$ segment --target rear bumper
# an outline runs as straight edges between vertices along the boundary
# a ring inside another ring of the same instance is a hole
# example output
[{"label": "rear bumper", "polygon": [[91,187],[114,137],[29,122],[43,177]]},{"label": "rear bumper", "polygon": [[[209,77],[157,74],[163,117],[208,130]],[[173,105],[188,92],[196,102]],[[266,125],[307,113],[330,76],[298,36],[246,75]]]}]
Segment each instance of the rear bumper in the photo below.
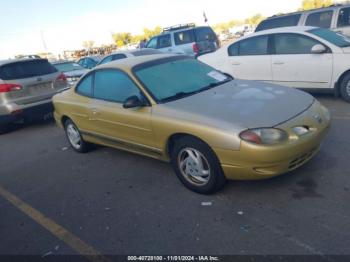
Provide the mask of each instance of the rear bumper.
[{"label": "rear bumper", "polygon": [[3,125],[12,123],[24,120],[30,120],[42,117],[46,114],[54,112],[53,111],[53,105],[51,101],[47,102],[45,102],[37,105],[21,109],[19,109],[10,114],[0,115],[0,124]]}]

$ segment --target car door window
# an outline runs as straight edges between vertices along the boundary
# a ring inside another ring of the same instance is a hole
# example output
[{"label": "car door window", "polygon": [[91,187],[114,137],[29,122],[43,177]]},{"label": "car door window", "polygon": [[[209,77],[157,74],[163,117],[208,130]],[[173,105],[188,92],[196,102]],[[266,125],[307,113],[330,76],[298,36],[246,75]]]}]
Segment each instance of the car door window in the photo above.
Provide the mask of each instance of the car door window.
[{"label": "car door window", "polygon": [[278,28],[280,27],[297,26],[301,16],[301,14],[294,14],[296,15],[292,15],[275,18],[265,20],[261,22],[258,26],[256,30],[256,32],[268,29]]},{"label": "car door window", "polygon": [[100,99],[113,102],[122,103],[129,97],[135,95],[140,96],[140,90],[130,78],[124,73],[120,71],[116,70],[101,70],[95,72],[94,87],[94,96],[96,99]]},{"label": "car door window", "polygon": [[111,55],[109,56],[108,56],[101,61],[100,64],[104,64],[109,62],[112,61],[113,56]]},{"label": "car door window", "polygon": [[163,35],[158,37],[158,48],[163,48],[170,47],[171,45],[171,41],[170,34],[166,34],[168,35]]},{"label": "car door window", "polygon": [[176,45],[180,45],[194,42],[194,37],[193,30],[185,30],[187,31],[178,32],[174,34],[175,44]]},{"label": "car door window", "polygon": [[341,27],[350,26],[350,8],[342,8],[339,12],[338,18],[337,27]]},{"label": "car door window", "polygon": [[125,59],[126,57],[126,55],[124,54],[117,54],[113,55],[113,56],[112,60],[115,61],[116,60]]},{"label": "car door window", "polygon": [[146,46],[146,48],[151,48],[156,49],[157,47],[157,37],[153,37],[155,38],[150,39]]},{"label": "car door window", "polygon": [[274,34],[274,39],[275,53],[278,54],[311,54],[311,50],[314,45],[319,44],[319,42],[309,37],[303,35],[293,34],[276,34],[275,36]]},{"label": "car door window", "polygon": [[238,56],[239,54],[239,43],[233,43],[235,44],[231,44],[228,49],[228,52],[229,56]]},{"label": "car door window", "polygon": [[79,83],[76,88],[76,92],[81,95],[91,97],[92,95],[92,86],[93,74],[90,74],[82,79]]},{"label": "car door window", "polygon": [[306,25],[308,26],[312,26],[324,28],[330,28],[332,20],[333,15],[333,11],[331,9],[330,11],[326,11],[313,13],[309,14],[306,21]]},{"label": "car door window", "polygon": [[264,55],[268,54],[268,36],[257,36],[259,37],[248,38],[250,39],[242,40],[239,44],[239,48],[238,52],[239,56],[259,55]]}]

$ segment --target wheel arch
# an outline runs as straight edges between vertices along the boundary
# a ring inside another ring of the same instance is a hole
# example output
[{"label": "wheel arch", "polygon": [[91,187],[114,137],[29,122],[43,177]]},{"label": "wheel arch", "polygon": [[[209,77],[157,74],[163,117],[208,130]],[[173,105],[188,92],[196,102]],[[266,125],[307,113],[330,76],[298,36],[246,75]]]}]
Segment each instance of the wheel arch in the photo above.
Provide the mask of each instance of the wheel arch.
[{"label": "wheel arch", "polygon": [[341,83],[346,75],[350,74],[350,69],[348,69],[348,70],[342,73],[335,84],[335,94],[338,98],[340,95],[340,88]]}]

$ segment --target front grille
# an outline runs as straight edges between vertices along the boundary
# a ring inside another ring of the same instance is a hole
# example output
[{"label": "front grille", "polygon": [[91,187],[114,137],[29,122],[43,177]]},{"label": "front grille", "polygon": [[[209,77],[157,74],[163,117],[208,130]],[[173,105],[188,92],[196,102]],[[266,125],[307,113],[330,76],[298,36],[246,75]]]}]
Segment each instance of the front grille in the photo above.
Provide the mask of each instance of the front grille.
[{"label": "front grille", "polygon": [[316,151],[316,149],[314,149],[304,154],[297,157],[289,163],[289,170],[293,170],[299,167],[309,160],[313,155]]}]

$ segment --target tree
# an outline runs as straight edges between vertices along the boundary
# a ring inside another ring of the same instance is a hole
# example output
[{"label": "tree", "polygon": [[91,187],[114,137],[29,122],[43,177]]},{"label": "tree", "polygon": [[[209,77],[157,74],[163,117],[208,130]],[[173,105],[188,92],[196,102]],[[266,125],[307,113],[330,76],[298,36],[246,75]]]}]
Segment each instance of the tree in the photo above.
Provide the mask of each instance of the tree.
[{"label": "tree", "polygon": [[326,7],[327,7],[333,4],[333,0],[303,0],[301,10],[308,10],[317,8]]},{"label": "tree", "polygon": [[116,33],[112,35],[113,39],[119,48],[120,47],[126,45],[130,43],[131,43],[132,37],[131,33],[127,32],[122,32],[124,33]]},{"label": "tree", "polygon": [[83,45],[84,48],[89,49],[90,49],[94,46],[95,42],[93,40],[89,40],[87,41],[83,41],[82,45]]}]

